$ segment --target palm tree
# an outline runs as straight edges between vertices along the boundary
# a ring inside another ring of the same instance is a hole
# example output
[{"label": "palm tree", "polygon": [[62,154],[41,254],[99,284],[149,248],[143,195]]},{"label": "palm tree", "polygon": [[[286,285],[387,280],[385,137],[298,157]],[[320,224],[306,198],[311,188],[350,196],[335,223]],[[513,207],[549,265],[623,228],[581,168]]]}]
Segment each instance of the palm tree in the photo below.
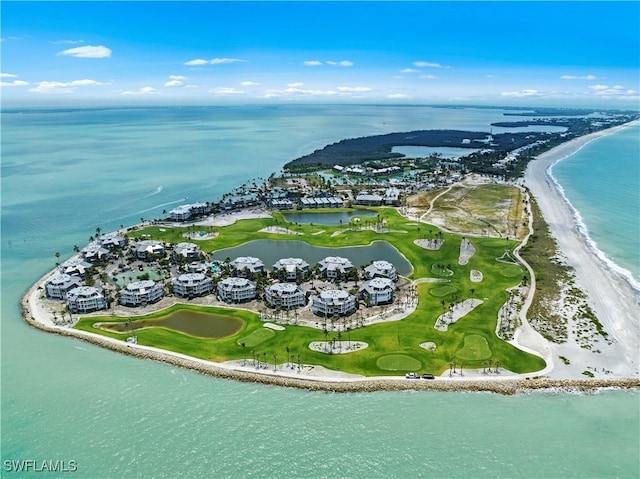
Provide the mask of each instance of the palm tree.
[{"label": "palm tree", "polygon": [[245,352],[246,350],[246,346],[245,342],[242,342],[241,345],[243,352],[243,367],[246,363],[246,356]]},{"label": "palm tree", "polygon": [[275,353],[273,354],[274,364],[274,372],[278,371],[277,370],[277,354]]}]

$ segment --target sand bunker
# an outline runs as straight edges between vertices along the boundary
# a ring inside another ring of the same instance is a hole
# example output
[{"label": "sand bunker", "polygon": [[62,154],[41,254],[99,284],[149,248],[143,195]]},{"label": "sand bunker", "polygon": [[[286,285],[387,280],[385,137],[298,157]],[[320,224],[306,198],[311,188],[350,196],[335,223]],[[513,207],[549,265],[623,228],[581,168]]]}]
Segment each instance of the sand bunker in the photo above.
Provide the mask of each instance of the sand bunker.
[{"label": "sand bunker", "polygon": [[414,240],[414,244],[415,244],[425,249],[432,250],[439,250],[444,242],[444,240],[438,239],[420,239]]},{"label": "sand bunker", "polygon": [[285,330],[285,327],[283,326],[272,323],[264,323],[263,327],[268,328],[273,330],[280,331]]},{"label": "sand bunker", "polygon": [[438,331],[447,331],[449,325],[454,323],[458,320],[463,317],[479,305],[483,303],[483,301],[478,299],[467,299],[460,303],[455,304],[451,310],[439,316],[434,326]]},{"label": "sand bunker", "polygon": [[275,226],[269,226],[259,230],[260,232],[276,234],[300,235],[302,235],[302,233],[296,232],[292,230],[286,228]]},{"label": "sand bunker", "polygon": [[436,344],[433,342],[425,342],[420,344],[420,347],[426,350],[431,351],[435,351],[436,349]]},{"label": "sand bunker", "polygon": [[344,354],[359,351],[367,348],[369,343],[357,341],[316,341],[309,344],[309,349],[318,352],[329,354]]},{"label": "sand bunker", "polygon": [[471,257],[475,254],[476,250],[466,238],[463,238],[461,242],[460,249],[458,264],[461,265],[466,265]]},{"label": "sand bunker", "polygon": [[470,281],[473,282],[481,282],[483,279],[483,274],[481,271],[475,270],[471,270],[470,275]]}]

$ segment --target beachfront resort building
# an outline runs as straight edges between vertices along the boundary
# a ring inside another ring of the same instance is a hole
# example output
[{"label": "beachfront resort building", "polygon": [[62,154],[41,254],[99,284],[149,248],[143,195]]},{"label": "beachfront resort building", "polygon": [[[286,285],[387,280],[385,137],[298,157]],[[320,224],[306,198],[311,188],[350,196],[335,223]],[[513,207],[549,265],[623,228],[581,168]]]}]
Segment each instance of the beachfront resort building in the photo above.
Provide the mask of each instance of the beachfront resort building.
[{"label": "beachfront resort building", "polygon": [[210,292],[213,288],[213,283],[210,278],[201,273],[186,273],[181,275],[173,280],[173,293],[182,297],[195,297],[204,295]]},{"label": "beachfront resort building", "polygon": [[127,306],[142,306],[160,301],[164,294],[164,290],[161,284],[151,280],[133,281],[119,291],[120,300],[120,304]]},{"label": "beachfront resort building", "polygon": [[259,259],[254,257],[250,257],[239,257],[231,261],[230,265],[237,275],[241,277],[245,277],[250,274],[260,273],[264,273],[264,263]]},{"label": "beachfront resort building", "polygon": [[191,204],[180,205],[169,212],[169,216],[171,220],[176,221],[184,221],[190,218],[195,215],[199,215],[209,213],[211,210],[211,206],[206,203],[195,203]]},{"label": "beachfront resort building", "polygon": [[273,271],[275,276],[284,281],[289,281],[304,280],[309,272],[309,264],[301,258],[281,258],[273,266]]},{"label": "beachfront resort building", "polygon": [[110,250],[118,248],[122,248],[126,246],[127,241],[125,237],[116,232],[112,232],[101,235],[97,239],[98,243],[103,247]]},{"label": "beachfront resort building", "polygon": [[45,282],[45,293],[47,298],[52,299],[57,299],[61,300],[64,299],[69,291],[82,285],[82,279],[78,276],[61,273],[57,273]]},{"label": "beachfront resort building", "polygon": [[356,196],[354,203],[358,205],[373,206],[381,206],[383,202],[383,197],[379,195],[375,194],[371,194],[365,191],[363,191]]},{"label": "beachfront resort building", "polygon": [[69,291],[66,296],[68,308],[73,313],[87,313],[104,309],[106,308],[106,301],[104,296],[97,288],[88,286],[80,286]]},{"label": "beachfront resort building", "polygon": [[135,254],[137,258],[141,260],[150,261],[154,259],[159,257],[164,256],[165,252],[164,244],[160,241],[154,240],[144,240],[137,243],[135,249]]},{"label": "beachfront resort building", "polygon": [[175,245],[173,249],[173,258],[180,260],[193,260],[199,258],[201,254],[201,251],[199,246],[193,243],[187,242],[182,242]]},{"label": "beachfront resort building", "polygon": [[359,290],[359,296],[365,300],[367,306],[373,306],[381,304],[388,304],[393,302],[395,291],[394,283],[391,279],[385,278],[377,277],[363,283]]},{"label": "beachfront resort building", "polygon": [[289,309],[305,305],[306,300],[305,295],[301,288],[297,285],[292,283],[275,283],[267,288],[265,292],[265,299],[268,304],[273,307],[279,307],[285,309]]},{"label": "beachfront resort building", "polygon": [[356,298],[352,295],[345,291],[339,290],[327,290],[314,297],[312,301],[312,309],[313,313],[319,316],[329,317],[332,316],[345,316],[353,312],[356,308]]},{"label": "beachfront resort building", "polygon": [[59,265],[58,269],[60,273],[65,274],[79,276],[84,276],[86,272],[92,265],[83,258],[79,257],[75,257],[68,260]]},{"label": "beachfront resort building", "polygon": [[256,296],[256,284],[245,278],[237,277],[229,277],[219,282],[217,288],[219,299],[228,303],[236,303],[253,300]]},{"label": "beachfront resort building", "polygon": [[329,256],[319,262],[320,270],[321,275],[329,279],[340,279],[346,277],[354,268],[354,266],[350,260],[346,258],[333,256]]},{"label": "beachfront resort building", "polygon": [[388,278],[392,280],[396,280],[397,274],[395,266],[391,263],[387,261],[383,260],[379,260],[371,262],[371,264],[364,268],[365,279],[372,279],[377,277]]},{"label": "beachfront resort building", "polygon": [[81,253],[84,259],[91,263],[98,262],[108,258],[110,254],[109,250],[104,247],[96,242],[92,242],[82,249]]}]

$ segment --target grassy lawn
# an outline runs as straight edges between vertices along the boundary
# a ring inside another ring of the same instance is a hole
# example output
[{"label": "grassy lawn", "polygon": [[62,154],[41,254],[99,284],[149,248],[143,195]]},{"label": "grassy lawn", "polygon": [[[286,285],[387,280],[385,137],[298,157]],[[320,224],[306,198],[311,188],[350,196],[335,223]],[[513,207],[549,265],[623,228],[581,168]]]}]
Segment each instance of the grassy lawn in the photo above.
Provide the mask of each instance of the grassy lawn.
[{"label": "grassy lawn", "polygon": [[[287,325],[283,331],[266,330],[256,314],[248,311],[188,305],[175,305],[168,309],[131,320],[159,317],[179,308],[187,308],[240,318],[244,323],[239,332],[231,336],[218,339],[198,338],[165,328],[146,328],[137,333],[138,343],[178,352],[198,358],[217,361],[251,358],[253,354],[273,364],[275,353],[278,363],[285,363],[289,354],[302,362],[369,376],[396,375],[409,371],[438,374],[444,372],[453,360],[464,361],[464,368],[481,368],[487,359],[500,362],[505,368],[520,373],[541,370],[545,365],[542,359],[522,351],[499,339],[495,334],[498,310],[508,297],[506,289],[518,284],[525,273],[520,266],[497,261],[507,248],[512,249],[517,243],[511,240],[486,238],[469,240],[477,251],[465,265],[458,265],[458,259],[462,236],[443,232],[444,245],[438,250],[428,250],[415,245],[412,241],[439,233],[438,227],[413,222],[402,217],[392,208],[376,208],[379,217],[385,224],[385,232],[381,233],[362,229],[355,223],[338,226],[323,225],[321,235],[317,226],[287,223],[281,214],[275,213],[273,218],[244,220],[227,227],[216,228],[218,237],[197,242],[205,252],[236,246],[255,239],[271,239],[304,241],[312,245],[330,247],[366,245],[376,240],[388,241],[414,266],[412,278],[445,278],[447,283],[422,283],[417,286],[419,300],[416,312],[401,321],[370,325],[350,331],[350,340],[366,342],[369,346],[365,349],[347,354],[328,354],[309,350],[309,342],[338,339],[337,332],[330,332],[326,338],[321,330],[300,326]],[[435,320],[449,305],[473,297],[480,299],[484,302],[443,332],[434,329]],[[130,234],[130,237],[146,237],[175,243],[185,241],[183,235],[188,228],[149,227]],[[106,316],[80,319],[76,328],[123,340],[129,335],[96,329],[93,324],[99,322],[126,322],[127,318]],[[288,235],[258,232],[268,226],[285,226],[302,234]],[[470,270],[483,272],[484,280],[476,284],[470,281]],[[433,342],[437,346],[435,351],[427,351],[419,346],[425,342]],[[342,333],[341,341],[348,340],[347,333]]]}]

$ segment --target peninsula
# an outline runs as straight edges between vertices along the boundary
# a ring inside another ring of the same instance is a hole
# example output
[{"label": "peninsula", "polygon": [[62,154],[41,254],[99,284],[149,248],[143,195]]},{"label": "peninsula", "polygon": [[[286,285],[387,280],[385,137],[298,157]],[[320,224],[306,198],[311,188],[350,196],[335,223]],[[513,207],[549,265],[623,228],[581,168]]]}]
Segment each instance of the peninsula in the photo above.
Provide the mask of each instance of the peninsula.
[{"label": "peninsula", "polygon": [[[568,128],[563,134],[501,136],[466,132],[412,132],[349,140],[289,163],[281,176],[242,185],[215,202],[185,204],[156,219],[104,234],[99,226],[85,248],[75,247],[73,257],[61,262],[28,290],[21,303],[27,323],[49,332],[80,338],[110,349],[183,366],[220,377],[334,391],[420,388],[486,390],[510,394],[522,388],[572,387],[586,390],[605,386],[638,387],[638,298],[631,285],[606,268],[587,247],[555,185],[548,177],[547,168],[593,139],[638,119],[627,113],[591,119],[576,118],[548,120]],[[486,147],[453,161],[442,157],[404,158],[390,152],[395,145],[467,147],[479,139]],[[554,288],[549,282],[558,269],[554,239],[566,259],[561,280]],[[537,291],[537,272],[543,271],[544,289]]]}]

